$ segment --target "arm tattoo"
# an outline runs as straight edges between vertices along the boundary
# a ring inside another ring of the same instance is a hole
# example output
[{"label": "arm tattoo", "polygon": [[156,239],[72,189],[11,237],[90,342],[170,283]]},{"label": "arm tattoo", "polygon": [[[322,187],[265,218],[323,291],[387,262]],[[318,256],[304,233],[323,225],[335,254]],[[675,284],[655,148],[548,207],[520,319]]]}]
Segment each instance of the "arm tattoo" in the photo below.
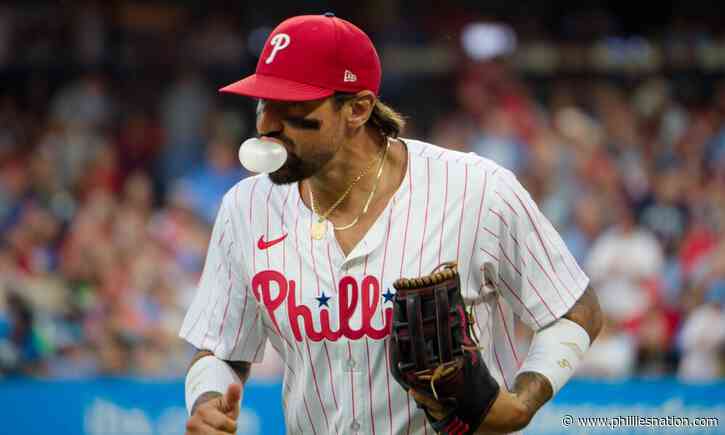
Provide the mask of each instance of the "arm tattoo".
[{"label": "arm tattoo", "polygon": [[603,323],[602,312],[596,295],[590,286],[574,305],[563,317],[576,323],[586,330],[590,338],[590,343],[592,343],[598,335]]},{"label": "arm tattoo", "polygon": [[538,373],[532,372],[523,372],[516,377],[515,384],[512,392],[519,398],[526,408],[529,416],[533,416],[543,404],[545,404],[553,395],[553,390],[551,385],[547,378]]},{"label": "arm tattoo", "polygon": [[240,378],[243,384],[247,381],[250,374],[251,363],[242,361],[225,361],[236,373]]},{"label": "arm tattoo", "polygon": [[191,415],[193,415],[197,408],[202,404],[208,401],[222,396],[222,394],[215,391],[211,391],[201,394],[194,403],[191,410]]},{"label": "arm tattoo", "polygon": [[[523,372],[516,378],[514,387],[512,392],[518,397],[527,410],[528,415],[532,417],[538,410],[542,406],[553,396],[553,390],[552,386],[547,378],[539,373],[531,372]],[[592,343],[601,329],[602,321],[602,315],[596,295],[590,286],[584,293],[564,317],[582,326],[588,333]]]}]

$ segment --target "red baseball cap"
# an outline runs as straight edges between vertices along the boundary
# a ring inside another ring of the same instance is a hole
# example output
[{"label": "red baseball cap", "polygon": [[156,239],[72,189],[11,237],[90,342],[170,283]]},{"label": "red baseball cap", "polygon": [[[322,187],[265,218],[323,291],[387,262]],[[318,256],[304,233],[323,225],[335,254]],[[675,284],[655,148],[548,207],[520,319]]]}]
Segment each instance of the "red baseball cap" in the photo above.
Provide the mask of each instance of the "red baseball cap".
[{"label": "red baseball cap", "polygon": [[378,95],[381,78],[381,69],[379,57],[369,37],[360,29],[348,21],[336,17],[331,12],[323,15],[306,15],[289,18],[275,28],[266,41],[254,74],[220,89],[220,92],[226,92],[263,99],[286,101],[306,101],[328,97],[337,91],[353,93],[367,89]]}]

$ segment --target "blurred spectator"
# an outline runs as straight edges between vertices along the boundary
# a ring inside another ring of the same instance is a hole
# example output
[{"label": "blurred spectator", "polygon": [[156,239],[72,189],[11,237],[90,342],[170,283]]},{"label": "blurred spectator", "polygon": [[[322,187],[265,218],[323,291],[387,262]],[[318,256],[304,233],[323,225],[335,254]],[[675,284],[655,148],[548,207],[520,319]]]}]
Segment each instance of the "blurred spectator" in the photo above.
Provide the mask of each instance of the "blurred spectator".
[{"label": "blurred spectator", "polygon": [[114,108],[108,92],[108,80],[98,73],[90,73],[69,84],[58,92],[51,104],[51,114],[55,121],[75,127],[107,127],[112,118]]},{"label": "blurred spectator", "polygon": [[622,379],[631,376],[635,373],[637,360],[636,349],[636,344],[633,337],[614,322],[610,318],[604,325],[597,339],[590,348],[577,372],[577,376],[611,379]]},{"label": "blurred spectator", "polygon": [[725,280],[719,280],[713,284],[706,294],[705,303],[694,310],[684,324],[679,337],[679,346],[683,355],[678,372],[680,378],[687,381],[708,381],[723,377],[725,369],[723,362],[723,355],[725,351],[725,313],[722,308],[725,304]]},{"label": "blurred spectator", "polygon": [[201,157],[200,149],[204,141],[204,128],[206,117],[212,106],[212,97],[209,90],[198,72],[192,71],[185,71],[167,88],[161,101],[160,111],[162,128],[166,134],[161,159],[164,181],[171,182],[191,169]]},{"label": "blurred spectator", "polygon": [[605,314],[621,322],[631,320],[645,313],[652,306],[655,296],[648,291],[647,282],[655,279],[661,274],[663,265],[663,251],[656,238],[647,230],[637,226],[631,208],[623,201],[616,205],[616,218],[614,226],[603,233],[593,243],[585,267],[596,290]]},{"label": "blurred spectator", "polygon": [[223,196],[228,190],[242,178],[248,175],[239,164],[238,151],[243,126],[238,125],[241,115],[233,113],[222,113],[217,120],[217,125],[214,126],[214,135],[207,144],[205,158],[202,163],[179,179],[174,185],[175,195],[184,195],[188,205],[196,215],[202,217],[209,225],[213,224]]}]

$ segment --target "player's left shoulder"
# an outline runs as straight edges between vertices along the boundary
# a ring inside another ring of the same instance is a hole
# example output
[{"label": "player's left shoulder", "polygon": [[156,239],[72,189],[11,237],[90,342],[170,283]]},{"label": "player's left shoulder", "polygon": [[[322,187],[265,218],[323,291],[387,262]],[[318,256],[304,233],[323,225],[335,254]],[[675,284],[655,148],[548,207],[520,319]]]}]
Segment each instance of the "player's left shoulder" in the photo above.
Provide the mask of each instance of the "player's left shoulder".
[{"label": "player's left shoulder", "polygon": [[490,190],[497,173],[505,171],[503,167],[491,160],[472,152],[466,152],[455,150],[423,141],[414,139],[401,138],[408,148],[411,159],[417,159],[440,163],[444,163],[446,168],[446,176],[448,181],[467,189],[475,196],[477,190],[481,190],[481,194],[486,190]]},{"label": "player's left shoulder", "polygon": [[401,138],[408,148],[410,154],[417,157],[447,162],[449,166],[460,167],[475,167],[484,172],[494,172],[502,168],[501,166],[491,160],[481,156],[474,152],[466,152],[457,150],[416,139]]}]

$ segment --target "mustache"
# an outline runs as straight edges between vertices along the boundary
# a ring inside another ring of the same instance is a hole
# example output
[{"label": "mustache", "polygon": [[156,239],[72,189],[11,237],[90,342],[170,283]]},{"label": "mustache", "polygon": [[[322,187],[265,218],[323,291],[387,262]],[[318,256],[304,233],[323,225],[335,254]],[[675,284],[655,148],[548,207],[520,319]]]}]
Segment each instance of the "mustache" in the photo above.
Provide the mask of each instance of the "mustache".
[{"label": "mustache", "polygon": [[267,137],[276,139],[282,142],[287,150],[288,154],[292,154],[294,153],[290,150],[295,148],[296,146],[295,142],[285,135],[281,131],[277,132],[270,132],[258,135],[257,138],[260,139],[263,137]]}]

